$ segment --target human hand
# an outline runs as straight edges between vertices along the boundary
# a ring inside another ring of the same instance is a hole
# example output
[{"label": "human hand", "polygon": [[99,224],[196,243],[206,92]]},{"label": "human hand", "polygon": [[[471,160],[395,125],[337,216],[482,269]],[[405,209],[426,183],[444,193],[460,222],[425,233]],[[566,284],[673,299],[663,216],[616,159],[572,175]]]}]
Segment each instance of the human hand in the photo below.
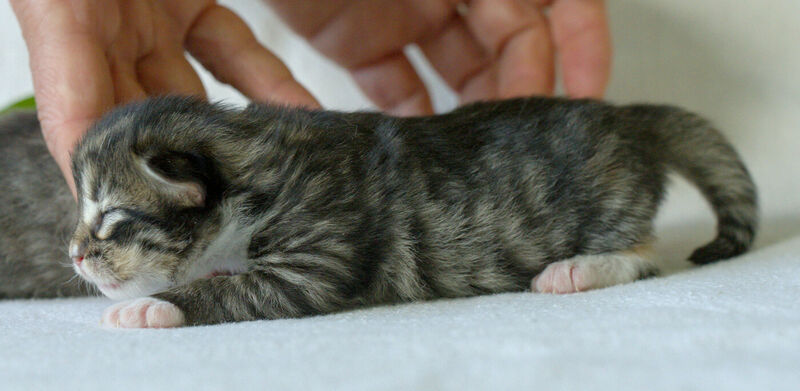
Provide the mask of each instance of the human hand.
[{"label": "human hand", "polygon": [[39,119],[49,149],[62,171],[74,195],[75,191],[71,173],[70,153],[75,144],[94,121],[115,105],[154,95],[172,93],[203,96],[204,90],[199,78],[184,56],[184,47],[218,79],[230,84],[252,99],[316,106],[314,98],[293,79],[288,69],[273,55],[256,41],[252,33],[238,16],[210,0],[71,0],[10,0],[21,27],[29,52]]},{"label": "human hand", "polygon": [[432,112],[429,96],[422,82],[403,53],[404,46],[416,42],[433,66],[443,78],[459,95],[462,102],[537,94],[552,94],[554,87],[556,54],[567,94],[574,97],[602,97],[609,75],[611,47],[604,3],[600,0],[346,0],[325,1],[304,0],[266,0],[296,32],[308,39],[315,48],[349,70],[366,95],[383,109],[396,114],[423,114]]}]

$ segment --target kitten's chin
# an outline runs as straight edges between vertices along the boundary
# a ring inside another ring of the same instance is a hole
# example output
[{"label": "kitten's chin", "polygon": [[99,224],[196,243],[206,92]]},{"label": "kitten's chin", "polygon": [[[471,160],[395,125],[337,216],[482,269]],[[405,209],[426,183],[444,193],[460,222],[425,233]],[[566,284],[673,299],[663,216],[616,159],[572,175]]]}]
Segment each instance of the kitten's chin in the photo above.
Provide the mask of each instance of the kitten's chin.
[{"label": "kitten's chin", "polygon": [[97,288],[106,296],[113,300],[124,300],[147,296],[163,291],[169,288],[170,284],[166,282],[162,282],[151,280],[135,279],[122,282],[110,283],[96,283]]},{"label": "kitten's chin", "polygon": [[147,296],[164,291],[170,288],[173,284],[167,279],[157,275],[147,275],[141,272],[137,277],[123,281],[113,278],[98,277],[92,268],[79,266],[73,263],[73,268],[78,275],[90,283],[96,286],[99,291],[112,300],[124,300]]}]

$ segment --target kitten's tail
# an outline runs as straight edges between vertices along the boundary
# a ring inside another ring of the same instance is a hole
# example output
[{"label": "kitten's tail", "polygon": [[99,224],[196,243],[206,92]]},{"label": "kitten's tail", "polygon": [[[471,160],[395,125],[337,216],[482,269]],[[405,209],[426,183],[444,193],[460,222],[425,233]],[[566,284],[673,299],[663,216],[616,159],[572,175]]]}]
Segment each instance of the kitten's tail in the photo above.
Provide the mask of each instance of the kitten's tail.
[{"label": "kitten's tail", "polygon": [[717,236],[714,240],[694,251],[688,259],[697,264],[703,264],[736,256],[748,250],[754,239],[758,217],[757,196],[755,186],[749,173],[738,154],[724,137],[705,120],[695,115],[673,107],[660,107],[655,110],[650,107],[656,114],[653,122],[648,127],[656,143],[647,143],[654,147],[653,153],[660,157],[669,167],[677,171],[697,186],[711,205],[717,218]]}]

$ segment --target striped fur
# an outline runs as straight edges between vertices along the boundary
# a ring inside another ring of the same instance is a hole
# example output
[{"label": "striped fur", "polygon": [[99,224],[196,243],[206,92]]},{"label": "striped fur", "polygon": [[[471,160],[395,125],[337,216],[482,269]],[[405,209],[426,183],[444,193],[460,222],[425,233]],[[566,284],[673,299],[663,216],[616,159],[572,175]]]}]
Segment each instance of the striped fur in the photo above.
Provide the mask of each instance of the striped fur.
[{"label": "striped fur", "polygon": [[34,111],[10,113],[0,118],[0,298],[48,297],[86,295],[91,291],[90,286],[82,283],[81,279],[72,271],[67,253],[67,244],[77,218],[76,205],[57,166],[47,152]]},{"label": "striped fur", "polygon": [[[611,106],[601,102],[535,98],[472,104],[445,115],[400,119],[375,113],[341,113],[254,105],[239,111],[184,98],[160,98],[114,110],[92,129],[77,148],[73,160],[79,196],[80,218],[71,243],[88,254],[78,272],[113,298],[150,295],[177,305],[184,312],[188,325],[312,315],[369,305],[524,290],[548,264],[575,257],[626,252],[646,244],[652,233],[652,220],[664,193],[667,170],[675,169],[699,186],[718,215],[719,237],[691,257],[699,264],[740,254],[752,243],[757,218],[754,186],[739,158],[723,137],[700,118],[675,108],[659,106]],[[648,270],[630,271],[631,275],[652,275],[651,264],[643,261]]]}]

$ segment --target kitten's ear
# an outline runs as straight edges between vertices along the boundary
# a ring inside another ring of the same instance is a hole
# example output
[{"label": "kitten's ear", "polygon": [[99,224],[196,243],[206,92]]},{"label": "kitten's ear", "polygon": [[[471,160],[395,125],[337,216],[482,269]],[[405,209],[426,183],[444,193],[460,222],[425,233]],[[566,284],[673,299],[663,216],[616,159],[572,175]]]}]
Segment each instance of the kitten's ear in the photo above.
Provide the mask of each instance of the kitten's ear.
[{"label": "kitten's ear", "polygon": [[159,190],[166,193],[181,205],[188,207],[205,207],[207,199],[207,191],[206,180],[209,174],[201,157],[183,153],[173,152],[162,152],[149,157],[140,159],[140,165],[146,176],[155,182]]}]

